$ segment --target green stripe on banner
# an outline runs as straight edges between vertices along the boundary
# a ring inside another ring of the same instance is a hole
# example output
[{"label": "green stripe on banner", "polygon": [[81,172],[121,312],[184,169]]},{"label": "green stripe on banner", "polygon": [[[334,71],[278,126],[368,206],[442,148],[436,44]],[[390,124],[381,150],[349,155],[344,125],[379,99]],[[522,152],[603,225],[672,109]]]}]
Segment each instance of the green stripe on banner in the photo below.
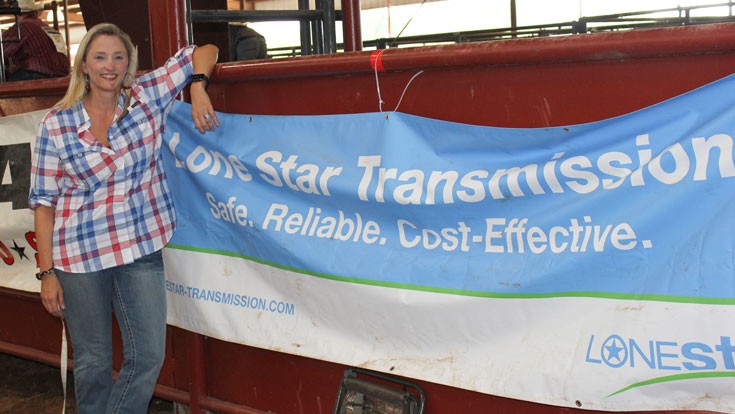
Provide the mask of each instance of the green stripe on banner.
[{"label": "green stripe on banner", "polygon": [[692,379],[713,378],[718,378],[735,377],[735,372],[703,372],[701,373],[693,373],[679,374],[655,378],[633,384],[608,395],[608,398],[622,393],[632,389],[644,386],[658,384],[668,382]]},{"label": "green stripe on banner", "polygon": [[165,247],[172,249],[239,258],[280,269],[330,280],[366,285],[426,292],[472,297],[477,297],[503,299],[542,299],[568,297],[613,299],[614,300],[629,300],[716,305],[735,305],[735,298],[713,298],[644,294],[625,294],[587,291],[528,294],[529,293],[519,294],[500,293],[444,288],[378,281],[368,279],[354,278],[318,273],[282,265],[270,262],[250,256],[226,251],[194,247],[175,244],[170,244]]}]

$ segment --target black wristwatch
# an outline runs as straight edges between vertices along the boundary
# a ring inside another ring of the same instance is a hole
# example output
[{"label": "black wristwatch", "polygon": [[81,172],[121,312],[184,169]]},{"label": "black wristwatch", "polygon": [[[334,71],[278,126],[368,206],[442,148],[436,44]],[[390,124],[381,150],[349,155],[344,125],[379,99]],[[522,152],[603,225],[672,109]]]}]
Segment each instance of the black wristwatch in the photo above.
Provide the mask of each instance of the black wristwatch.
[{"label": "black wristwatch", "polygon": [[209,79],[206,75],[202,73],[198,73],[191,76],[191,82],[204,82],[204,86],[205,90],[207,89],[209,81]]},{"label": "black wristwatch", "polygon": [[36,279],[38,280],[42,280],[43,277],[51,274],[56,275],[55,270],[53,267],[45,271],[43,271],[36,273]]}]

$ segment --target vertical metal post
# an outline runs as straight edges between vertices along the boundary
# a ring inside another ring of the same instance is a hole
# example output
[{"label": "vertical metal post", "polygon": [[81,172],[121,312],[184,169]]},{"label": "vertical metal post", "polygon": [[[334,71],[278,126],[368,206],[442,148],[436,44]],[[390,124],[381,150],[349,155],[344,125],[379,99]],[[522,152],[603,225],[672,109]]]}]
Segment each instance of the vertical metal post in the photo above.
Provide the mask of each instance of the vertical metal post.
[{"label": "vertical metal post", "polygon": [[512,37],[515,38],[517,34],[517,13],[516,0],[510,0],[510,11],[511,25],[511,29]]},{"label": "vertical metal post", "polygon": [[152,1],[148,1],[148,13],[150,33],[151,57],[150,55],[152,67],[157,67],[161,65],[179,49],[187,44],[188,27],[185,13],[186,13],[184,0],[169,0],[164,2]]},{"label": "vertical metal post", "polygon": [[46,10],[46,7],[50,7],[49,11],[52,13],[53,24],[53,28],[58,31],[59,29],[59,24],[57,11],[58,9],[58,3],[54,0],[48,5],[44,6],[44,10]]},{"label": "vertical metal post", "polygon": [[[69,20],[68,11],[68,0],[64,0],[63,3],[64,10],[63,14],[64,18],[64,28],[65,32],[66,44],[67,58],[71,60],[70,45],[71,45],[70,40]],[[53,12],[55,16],[54,21],[58,23],[56,16],[57,11],[57,7],[54,7]]]},{"label": "vertical metal post", "polygon": [[362,51],[363,45],[361,35],[361,21],[360,17],[361,9],[360,0],[342,0],[343,16],[343,33],[345,49],[345,52],[358,51]]},{"label": "vertical metal post", "polygon": [[206,373],[204,357],[204,336],[191,332],[187,332],[191,364],[190,383],[190,406],[189,406],[191,414],[202,414],[205,412],[202,407],[202,400],[206,398],[206,382],[205,373]]},{"label": "vertical metal post", "polygon": [[336,53],[336,17],[334,0],[321,0],[322,4],[322,24],[324,40],[324,53]]},{"label": "vertical metal post", "polygon": [[[300,24],[301,51],[301,55],[311,55],[311,33],[310,26],[312,22],[305,21],[301,21]],[[309,9],[309,0],[298,0],[298,9],[302,11]]]},{"label": "vertical metal post", "polygon": [[188,44],[190,45],[194,44],[193,35],[193,23],[191,15],[191,0],[185,0],[185,11],[187,30]]},{"label": "vertical metal post", "polygon": [[[312,26],[313,50],[315,54],[321,54],[325,52],[324,47],[325,43],[324,40],[323,27],[324,23],[323,18],[312,22]],[[315,5],[317,10],[324,10],[324,0],[315,0]]]},{"label": "vertical metal post", "polygon": [[4,83],[6,81],[5,74],[4,53],[4,43],[2,40],[2,30],[0,27],[0,83]]}]

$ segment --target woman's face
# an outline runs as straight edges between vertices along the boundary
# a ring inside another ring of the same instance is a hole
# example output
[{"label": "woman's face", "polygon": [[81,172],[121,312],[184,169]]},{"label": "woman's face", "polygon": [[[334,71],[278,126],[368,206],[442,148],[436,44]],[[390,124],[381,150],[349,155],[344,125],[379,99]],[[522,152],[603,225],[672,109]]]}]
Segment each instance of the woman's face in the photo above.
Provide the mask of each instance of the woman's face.
[{"label": "woman's face", "polygon": [[107,35],[99,35],[89,45],[83,64],[83,72],[89,76],[91,92],[115,92],[119,91],[127,71],[129,58],[123,42],[117,36]]}]

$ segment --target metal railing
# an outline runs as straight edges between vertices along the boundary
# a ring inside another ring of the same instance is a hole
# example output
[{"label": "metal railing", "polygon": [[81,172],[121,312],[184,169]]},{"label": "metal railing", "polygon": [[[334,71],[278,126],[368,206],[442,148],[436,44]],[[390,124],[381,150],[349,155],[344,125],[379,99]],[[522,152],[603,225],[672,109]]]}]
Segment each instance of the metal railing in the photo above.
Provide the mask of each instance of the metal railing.
[{"label": "metal railing", "polygon": [[[469,31],[442,33],[402,37],[398,38],[391,37],[363,41],[363,47],[367,49],[381,49],[405,46],[427,46],[432,45],[526,38],[579,34],[612,31],[630,30],[703,24],[727,22],[735,22],[734,10],[735,2],[731,0],[725,3],[671,8],[583,17],[576,21]],[[273,58],[299,56],[299,48],[295,46],[269,48],[268,54]],[[723,16],[695,16],[694,11],[726,7],[730,10],[728,14]],[[337,44],[337,51],[343,51],[343,44]],[[675,14],[675,16],[665,16],[668,14]]]},{"label": "metal railing", "polygon": [[335,10],[334,0],[315,0],[315,9],[310,9],[309,0],[298,0],[298,10],[191,10],[191,0],[186,0],[187,22],[189,28],[189,42],[194,43],[193,23],[258,22],[275,21],[300,21],[300,43],[298,54],[303,55],[331,53],[336,53],[338,48],[336,41],[336,20],[342,18],[340,13]]}]

